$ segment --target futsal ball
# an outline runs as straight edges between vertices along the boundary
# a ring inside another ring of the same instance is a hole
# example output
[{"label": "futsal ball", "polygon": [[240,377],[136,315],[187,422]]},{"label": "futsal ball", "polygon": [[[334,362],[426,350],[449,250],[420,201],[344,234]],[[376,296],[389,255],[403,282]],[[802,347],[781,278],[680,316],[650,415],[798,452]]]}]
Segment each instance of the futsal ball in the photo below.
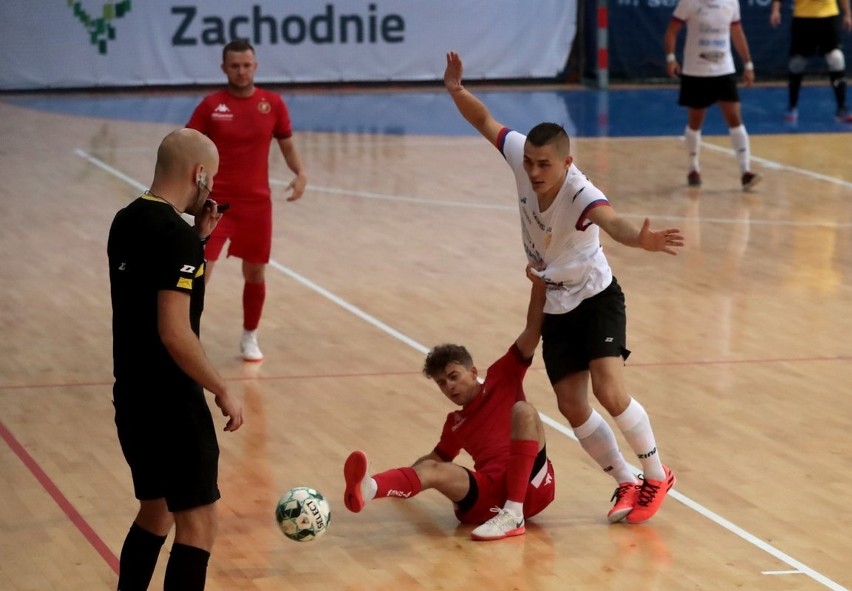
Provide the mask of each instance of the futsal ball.
[{"label": "futsal ball", "polygon": [[281,530],[286,537],[294,541],[303,542],[311,541],[321,536],[326,530],[330,521],[330,507],[328,501],[316,490],[306,487],[294,487],[285,493],[279,500],[276,507],[275,516]]}]

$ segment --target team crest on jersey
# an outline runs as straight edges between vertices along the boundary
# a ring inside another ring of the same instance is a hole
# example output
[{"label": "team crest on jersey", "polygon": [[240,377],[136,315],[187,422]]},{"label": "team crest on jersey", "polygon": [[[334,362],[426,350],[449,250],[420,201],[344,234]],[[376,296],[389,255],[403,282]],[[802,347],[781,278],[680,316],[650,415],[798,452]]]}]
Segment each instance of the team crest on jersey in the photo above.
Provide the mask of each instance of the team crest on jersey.
[{"label": "team crest on jersey", "polygon": [[271,107],[270,103],[265,100],[262,100],[262,101],[258,103],[258,111],[265,114],[270,112],[271,111]]}]

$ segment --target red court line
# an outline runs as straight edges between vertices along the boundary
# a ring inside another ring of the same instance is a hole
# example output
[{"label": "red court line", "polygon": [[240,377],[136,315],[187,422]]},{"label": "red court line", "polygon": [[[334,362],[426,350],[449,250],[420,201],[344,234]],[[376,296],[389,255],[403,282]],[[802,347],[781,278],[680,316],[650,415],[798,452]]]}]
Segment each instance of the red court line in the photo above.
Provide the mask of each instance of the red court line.
[{"label": "red court line", "polygon": [[[852,361],[852,355],[844,354],[806,357],[776,358],[732,359],[717,359],[647,362],[632,362],[627,365],[628,369],[723,365],[750,365],[784,363],[825,362],[843,362]],[[226,382],[259,381],[291,381],[309,379],[337,379],[390,376],[421,375],[420,371],[387,371],[383,372],[368,372],[309,374],[254,376],[235,376],[225,377]],[[68,383],[16,384],[0,385],[0,391],[56,388],[99,387],[112,386],[115,381],[111,381],[84,383]],[[544,371],[544,367],[534,367],[531,371]]]},{"label": "red court line", "polygon": [[28,469],[89,543],[102,557],[117,575],[119,570],[119,561],[106,544],[80,514],[33,458],[6,427],[4,423],[0,420],[0,436]]}]

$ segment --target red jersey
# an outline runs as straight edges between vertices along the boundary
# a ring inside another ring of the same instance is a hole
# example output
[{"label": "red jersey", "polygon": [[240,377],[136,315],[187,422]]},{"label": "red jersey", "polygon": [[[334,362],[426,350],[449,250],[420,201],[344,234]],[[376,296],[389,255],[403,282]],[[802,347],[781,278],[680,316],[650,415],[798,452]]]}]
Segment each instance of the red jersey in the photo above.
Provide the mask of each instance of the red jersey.
[{"label": "red jersey", "polygon": [[187,127],[200,131],[212,139],[218,149],[220,157],[220,167],[214,183],[213,198],[222,202],[269,200],[271,195],[268,174],[269,152],[272,138],[281,139],[291,137],[292,131],[288,109],[279,95],[256,87],[250,97],[238,97],[225,90],[219,91],[204,98],[193,113]]},{"label": "red jersey", "polygon": [[488,368],[484,382],[475,398],[467,406],[448,414],[439,443],[434,450],[444,461],[450,461],[458,455],[463,448],[474,460],[474,470],[482,472],[502,472],[507,468],[510,452],[511,428],[511,413],[514,402],[526,400],[522,385],[525,374],[531,363],[531,359],[523,359],[520,351],[514,343],[506,354]]}]

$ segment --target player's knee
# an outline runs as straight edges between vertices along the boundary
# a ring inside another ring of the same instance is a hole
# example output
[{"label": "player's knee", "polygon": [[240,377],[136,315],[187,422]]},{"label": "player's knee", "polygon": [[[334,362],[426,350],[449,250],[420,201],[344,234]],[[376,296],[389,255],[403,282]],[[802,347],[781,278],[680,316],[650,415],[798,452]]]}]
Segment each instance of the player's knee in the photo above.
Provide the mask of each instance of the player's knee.
[{"label": "player's knee", "polygon": [[801,74],[805,71],[807,64],[807,58],[803,56],[799,55],[795,55],[790,57],[788,67],[790,72],[794,74]]},{"label": "player's knee", "polygon": [[513,418],[535,418],[537,415],[537,411],[529,402],[523,401],[516,401],[512,408],[512,414]]},{"label": "player's knee", "polygon": [[538,413],[534,406],[525,401],[519,401],[514,403],[511,416],[512,428],[512,433],[513,437],[521,436],[525,438],[530,436],[530,434],[536,432],[536,424],[539,420]]},{"label": "player's knee", "polygon": [[218,530],[218,510],[215,503],[206,505],[183,511],[174,512],[176,530],[175,541],[188,545],[204,549],[209,551],[213,544]]},{"label": "player's knee", "polygon": [[845,58],[843,52],[837,48],[825,54],[825,59],[830,72],[845,72]]},{"label": "player's knee", "polygon": [[441,463],[431,459],[427,459],[419,462],[412,467],[422,482],[430,481],[433,477],[436,471]]},{"label": "player's knee", "polygon": [[170,530],[174,524],[174,515],[169,512],[164,498],[151,501],[141,501],[139,511],[135,520],[138,526],[157,535],[166,535]]}]

